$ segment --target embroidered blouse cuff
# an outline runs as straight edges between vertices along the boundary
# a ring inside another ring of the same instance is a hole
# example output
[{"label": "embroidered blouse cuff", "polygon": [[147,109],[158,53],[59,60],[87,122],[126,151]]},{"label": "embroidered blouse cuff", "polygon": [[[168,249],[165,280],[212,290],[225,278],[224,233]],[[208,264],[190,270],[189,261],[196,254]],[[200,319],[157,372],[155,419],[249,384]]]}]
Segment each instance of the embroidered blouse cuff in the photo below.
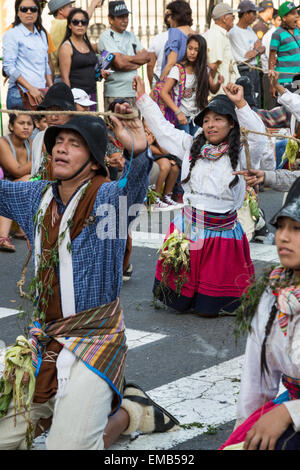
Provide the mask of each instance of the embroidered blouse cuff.
[{"label": "embroidered blouse cuff", "polygon": [[300,399],[296,399],[298,400],[293,400],[286,402],[283,403],[286,407],[292,419],[293,423],[293,427],[296,432],[300,432]]}]

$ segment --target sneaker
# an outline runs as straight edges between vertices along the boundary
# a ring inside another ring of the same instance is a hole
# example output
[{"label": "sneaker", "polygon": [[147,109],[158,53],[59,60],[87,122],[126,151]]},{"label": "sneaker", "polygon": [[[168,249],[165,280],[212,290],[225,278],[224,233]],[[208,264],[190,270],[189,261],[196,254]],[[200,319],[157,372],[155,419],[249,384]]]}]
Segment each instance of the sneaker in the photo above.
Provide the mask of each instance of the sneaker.
[{"label": "sneaker", "polygon": [[168,195],[164,195],[162,200],[163,200],[164,203],[170,206],[178,207],[180,206],[179,203],[178,203],[172,199],[171,194],[166,194]]},{"label": "sneaker", "polygon": [[167,204],[161,200],[160,200],[157,196],[155,204],[151,205],[151,211],[165,211],[170,210],[170,205]]},{"label": "sneaker", "polygon": [[254,242],[260,243],[264,243],[264,241],[266,237],[269,233],[269,231],[266,225],[266,223],[263,227],[258,230],[255,230],[253,240],[254,238]]},{"label": "sneaker", "polygon": [[133,269],[133,268],[132,264],[129,264],[129,265],[125,271],[123,273],[123,282],[129,281],[132,275]]},{"label": "sneaker", "polygon": [[265,219],[265,215],[263,210],[259,208],[260,216],[260,217],[257,223],[256,222],[255,230],[253,238],[253,241],[259,243],[264,243],[265,237],[268,235],[269,231],[266,224]]}]

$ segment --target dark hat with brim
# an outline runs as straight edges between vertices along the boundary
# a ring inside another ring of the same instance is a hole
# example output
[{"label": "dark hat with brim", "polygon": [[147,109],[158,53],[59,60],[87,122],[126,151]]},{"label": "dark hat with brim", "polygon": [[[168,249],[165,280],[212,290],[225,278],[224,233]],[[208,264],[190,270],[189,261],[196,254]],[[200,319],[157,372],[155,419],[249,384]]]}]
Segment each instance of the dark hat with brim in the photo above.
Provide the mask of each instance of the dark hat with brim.
[{"label": "dark hat with brim", "polygon": [[289,191],[284,204],[280,210],[273,216],[269,223],[275,227],[277,227],[277,222],[280,217],[288,217],[300,223],[300,179],[298,177],[291,187]]},{"label": "dark hat with brim", "polygon": [[56,141],[56,138],[62,130],[71,130],[76,132],[83,138],[87,145],[93,158],[98,162],[105,175],[107,175],[107,171],[104,160],[107,147],[107,129],[104,120],[98,117],[81,115],[79,116],[74,116],[66,123],[62,125],[51,126],[47,128],[44,137],[44,142],[48,153],[52,156],[52,151]]},{"label": "dark hat with brim", "polygon": [[226,95],[221,94],[214,97],[204,109],[198,114],[194,120],[195,124],[202,127],[203,121],[205,115],[208,111],[212,111],[218,114],[223,115],[229,115],[234,121],[238,122],[237,116],[235,110],[235,106],[233,103]]},{"label": "dark hat with brim", "polygon": [[51,107],[56,106],[66,111],[75,111],[76,109],[73,94],[70,88],[65,83],[61,82],[57,82],[50,87],[45,96],[43,100],[37,108],[37,110],[46,110]]}]

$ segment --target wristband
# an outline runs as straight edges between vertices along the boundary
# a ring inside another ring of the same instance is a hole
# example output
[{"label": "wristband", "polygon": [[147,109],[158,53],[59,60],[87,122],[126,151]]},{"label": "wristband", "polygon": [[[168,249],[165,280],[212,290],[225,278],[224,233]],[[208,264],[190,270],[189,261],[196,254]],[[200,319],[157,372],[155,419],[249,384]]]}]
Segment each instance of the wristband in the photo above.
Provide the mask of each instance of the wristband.
[{"label": "wristband", "polygon": [[177,110],[179,111],[175,112],[175,115],[178,116],[181,112],[181,110]]}]

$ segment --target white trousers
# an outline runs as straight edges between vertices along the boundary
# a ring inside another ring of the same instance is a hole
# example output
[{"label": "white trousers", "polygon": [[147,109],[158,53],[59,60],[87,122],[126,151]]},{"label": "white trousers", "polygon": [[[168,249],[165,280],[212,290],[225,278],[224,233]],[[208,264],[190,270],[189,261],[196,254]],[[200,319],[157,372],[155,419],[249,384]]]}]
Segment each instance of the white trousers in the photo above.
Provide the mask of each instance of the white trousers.
[{"label": "white trousers", "polygon": [[[31,422],[35,428],[40,418],[48,418],[53,415],[55,405],[55,412],[52,423],[46,442],[47,450],[104,450],[103,435],[111,410],[113,392],[107,382],[93,372],[80,360],[76,360],[71,369],[70,381],[66,390],[66,395],[55,404],[55,397],[42,404],[33,403],[31,409]],[[0,450],[9,450],[26,449],[26,436],[27,423],[21,415],[17,414],[15,426],[14,406],[11,402],[7,415],[0,419]]]}]

